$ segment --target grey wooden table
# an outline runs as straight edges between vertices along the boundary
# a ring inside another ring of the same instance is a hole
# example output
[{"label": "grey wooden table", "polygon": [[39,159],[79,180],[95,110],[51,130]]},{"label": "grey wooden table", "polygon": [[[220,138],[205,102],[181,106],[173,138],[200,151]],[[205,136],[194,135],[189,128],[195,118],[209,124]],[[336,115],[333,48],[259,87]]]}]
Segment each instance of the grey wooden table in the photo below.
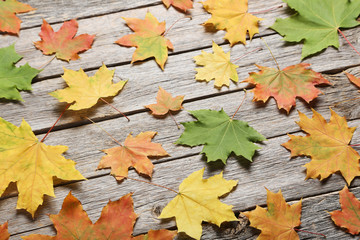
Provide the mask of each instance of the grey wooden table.
[{"label": "grey wooden table", "polygon": [[[62,78],[63,67],[75,70],[82,68],[91,76],[104,62],[120,78],[129,80],[121,93],[112,99],[112,104],[131,118],[130,123],[107,105],[99,102],[93,109],[75,112],[67,111],[55,129],[46,140],[46,144],[70,146],[65,156],[77,162],[77,169],[89,180],[71,183],[62,182],[55,185],[56,198],[45,197],[44,203],[38,210],[34,221],[26,211],[15,210],[17,198],[16,187],[11,186],[0,199],[0,224],[9,221],[9,231],[13,240],[34,233],[56,235],[47,214],[57,214],[65,197],[70,190],[82,203],[92,221],[96,221],[108,200],[115,200],[129,192],[134,192],[135,211],[139,216],[134,231],[135,235],[146,232],[150,229],[175,228],[175,221],[161,221],[157,219],[160,211],[175,195],[171,192],[142,183],[126,180],[119,184],[109,174],[109,170],[95,171],[100,159],[104,154],[99,151],[117,145],[97,127],[82,117],[90,117],[122,142],[130,132],[137,134],[143,131],[158,131],[154,141],[162,144],[171,156],[153,160],[155,167],[152,181],[175,189],[191,173],[206,166],[205,178],[223,171],[225,179],[238,179],[239,183],[235,190],[221,201],[232,205],[235,212],[251,210],[257,205],[266,206],[266,189],[276,192],[280,189],[288,202],[303,200],[302,220],[301,229],[325,234],[328,239],[356,239],[333,224],[327,212],[339,209],[338,193],[345,185],[343,178],[336,174],[321,182],[317,180],[305,180],[305,170],[302,166],[310,160],[306,157],[290,158],[290,153],[279,144],[289,141],[286,133],[302,134],[295,122],[299,120],[297,111],[293,109],[288,116],[284,111],[279,111],[273,98],[267,104],[252,103],[252,93],[248,95],[236,118],[246,121],[268,139],[257,152],[253,164],[231,155],[226,166],[219,162],[208,164],[200,153],[201,147],[190,148],[173,144],[181,134],[170,117],[159,119],[153,117],[143,106],[154,103],[159,85],[174,95],[185,95],[185,110],[209,109],[218,110],[223,108],[229,115],[233,114],[244,96],[244,88],[252,88],[243,83],[231,83],[229,88],[224,87],[220,90],[213,87],[213,82],[208,83],[195,81],[195,64],[192,58],[204,50],[210,53],[213,40],[227,51],[231,50],[232,60],[259,47],[265,48],[237,61],[239,80],[247,79],[248,72],[256,71],[255,63],[265,66],[276,67],[260,37],[264,38],[272,50],[282,68],[300,62],[302,44],[290,44],[283,41],[281,37],[269,28],[277,17],[288,17],[291,13],[286,6],[257,16],[266,19],[260,23],[260,32],[245,46],[239,43],[230,49],[229,44],[223,40],[224,31],[210,32],[200,25],[210,17],[197,0],[190,12],[192,19],[181,19],[167,35],[174,47],[163,72],[153,59],[130,65],[133,48],[121,47],[113,42],[132,31],[126,26],[122,17],[144,18],[148,10],[161,21],[165,20],[168,26],[185,15],[172,8],[167,10],[160,0],[88,0],[84,1],[62,0],[23,0],[38,10],[19,16],[23,21],[20,36],[0,35],[0,48],[15,43],[16,50],[24,57],[19,64],[29,62],[32,67],[39,68],[53,56],[44,56],[32,43],[38,40],[42,19],[46,20],[57,30],[65,20],[77,18],[79,23],[79,33],[97,34],[92,48],[81,55],[81,59],[69,63],[55,59],[38,76],[33,83],[33,91],[20,93],[26,102],[0,101],[0,116],[18,126],[23,118],[28,121],[39,138],[45,134],[58,117],[65,105],[53,98],[47,93],[66,86]],[[358,89],[348,81],[342,71],[360,75],[360,58],[341,38],[339,50],[330,48],[304,61],[312,64],[313,70],[323,73],[334,85],[320,88],[323,93],[309,105],[297,99],[297,109],[311,117],[310,105],[328,119],[330,115],[329,107],[346,99],[359,97]],[[202,239],[255,239],[260,232],[243,224],[225,224],[220,228],[204,223]],[[358,126],[360,122],[359,99],[340,104],[332,108],[339,114],[347,118],[350,126]],[[252,0],[249,4],[249,11],[254,12],[285,4],[279,0]],[[359,50],[360,27],[343,31]],[[360,199],[360,181],[356,177],[349,189]],[[181,122],[194,120],[186,111],[181,111],[174,117]],[[300,232],[300,239],[323,239],[317,236]],[[359,143],[360,131],[356,130],[352,143]],[[129,171],[129,177],[140,178],[133,169]]]}]

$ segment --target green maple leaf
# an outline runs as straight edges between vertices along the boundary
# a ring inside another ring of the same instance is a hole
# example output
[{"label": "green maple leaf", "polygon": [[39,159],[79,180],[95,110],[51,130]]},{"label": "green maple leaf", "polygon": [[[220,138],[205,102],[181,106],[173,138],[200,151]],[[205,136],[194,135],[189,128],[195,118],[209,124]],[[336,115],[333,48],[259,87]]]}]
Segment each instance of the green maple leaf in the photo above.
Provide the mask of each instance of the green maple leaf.
[{"label": "green maple leaf", "polygon": [[275,23],[271,28],[273,29],[283,36],[284,36],[284,40],[291,42],[299,42],[304,40],[304,45],[302,51],[302,58],[303,58],[316,53],[330,46],[339,47],[338,32],[339,28],[349,28],[354,27],[360,24],[356,19],[360,13],[360,0],[355,0],[351,1],[347,0],[282,0],[299,13],[285,19],[277,19]]},{"label": "green maple leaf", "polygon": [[23,57],[16,53],[14,45],[4,48],[0,48],[0,98],[4,98],[12,100],[18,100],[23,101],[19,92],[19,90],[32,90],[31,86],[31,82],[34,77],[41,71],[30,67],[27,63],[24,66],[18,67],[14,65]]},{"label": "green maple leaf", "polygon": [[252,162],[252,156],[259,147],[252,142],[266,141],[265,137],[249,126],[247,122],[231,119],[223,110],[219,111],[209,110],[198,110],[189,112],[199,121],[197,121],[182,123],[185,128],[184,132],[177,141],[176,144],[191,146],[204,145],[204,147],[201,153],[205,153],[207,157],[208,162],[213,161],[222,160],[225,165],[228,157],[233,151],[236,156],[242,156]]}]

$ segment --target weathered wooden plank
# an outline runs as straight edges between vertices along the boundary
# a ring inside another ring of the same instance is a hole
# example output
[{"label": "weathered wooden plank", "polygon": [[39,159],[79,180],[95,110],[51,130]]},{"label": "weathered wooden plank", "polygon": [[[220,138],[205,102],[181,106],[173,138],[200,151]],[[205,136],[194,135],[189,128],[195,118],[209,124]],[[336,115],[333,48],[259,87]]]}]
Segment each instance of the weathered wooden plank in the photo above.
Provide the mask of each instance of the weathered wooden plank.
[{"label": "weathered wooden plank", "polygon": [[[223,171],[225,179],[238,179],[239,183],[232,193],[222,200],[226,203],[233,205],[235,210],[249,209],[257,205],[262,205],[266,203],[265,187],[272,191],[276,191],[280,188],[288,201],[341,190],[346,183],[339,174],[335,174],[322,183],[316,179],[304,180],[305,176],[303,165],[310,160],[305,157],[300,157],[290,160],[290,155],[288,151],[279,145],[288,140],[287,135],[271,139],[262,145],[263,149],[259,150],[252,164],[240,158],[230,157],[226,166],[218,162],[207,164],[200,155],[160,163],[156,164],[153,180],[154,183],[161,184],[176,190],[181,181],[194,171],[206,167],[204,177],[206,178]],[[14,209],[17,198],[13,197],[1,201],[0,210],[3,213],[0,217],[0,223],[9,220],[11,232],[15,234],[37,227],[43,227],[50,224],[49,220],[45,213],[53,214],[58,212],[65,197],[70,189],[75,196],[81,200],[93,221],[99,217],[101,209],[109,199],[114,200],[127,193],[134,191],[134,199],[136,212],[140,215],[135,228],[135,234],[145,232],[151,228],[159,228],[175,226],[173,221],[160,221],[156,219],[156,215],[153,210],[162,208],[174,197],[173,193],[160,188],[129,180],[119,184],[110,176],[106,175],[101,177],[89,179],[90,180],[57,187],[56,191],[57,198],[45,198],[45,205],[38,210],[35,221],[30,221],[30,216],[20,211],[16,212]],[[359,177],[353,181],[352,186],[360,186]],[[130,177],[139,178],[133,169],[130,173]],[[360,120],[356,120],[349,124],[354,127],[359,124]],[[354,136],[355,140],[360,137],[360,132],[356,131]],[[104,173],[108,171],[100,171]]]},{"label": "weathered wooden plank", "polygon": [[[128,7],[114,1],[104,0],[112,3],[97,14],[92,11],[84,11],[83,15],[70,14],[62,18],[80,16],[80,32],[98,33],[98,37],[93,49],[81,55],[82,59],[68,64],[55,60],[41,73],[40,78],[49,78],[62,73],[61,65],[76,70],[80,67],[91,69],[98,68],[102,62],[116,67],[116,75],[130,80],[121,95],[114,98],[113,104],[125,112],[136,113],[131,115],[132,122],[128,123],[123,119],[106,120],[117,116],[108,106],[101,104],[95,109],[78,113],[70,112],[65,115],[60,124],[64,127],[82,124],[82,115],[103,120],[100,124],[118,139],[123,140],[130,131],[137,133],[148,130],[159,131],[155,141],[161,143],[172,156],[154,161],[156,165],[153,181],[174,188],[190,173],[203,167],[207,166],[206,177],[210,176],[223,170],[225,178],[240,179],[240,185],[224,201],[235,206],[235,210],[249,209],[258,204],[264,204],[266,200],[265,186],[275,192],[281,187],[286,198],[292,200],[340,190],[345,184],[341,176],[336,175],[321,183],[317,180],[304,181],[304,169],[300,166],[309,161],[308,157],[289,160],[289,153],[279,145],[287,140],[285,133],[300,130],[294,123],[298,118],[295,110],[288,116],[277,110],[273,100],[268,104],[254,104],[248,97],[236,118],[246,121],[271,140],[261,145],[263,149],[258,152],[252,164],[240,159],[231,157],[226,168],[217,162],[208,166],[202,156],[197,155],[201,148],[197,147],[193,149],[172,144],[180,135],[182,131],[177,131],[171,118],[155,119],[147,113],[137,113],[143,109],[143,105],[153,103],[159,85],[171,91],[174,95],[185,94],[187,99],[192,101],[185,104],[186,110],[209,108],[218,110],[224,107],[225,111],[232,115],[242,98],[243,93],[229,93],[225,87],[221,92],[222,96],[211,96],[220,92],[210,84],[201,83],[194,80],[195,68],[192,57],[200,53],[201,48],[209,52],[212,38],[219,43],[224,43],[222,30],[216,33],[206,32],[200,24],[209,17],[198,2],[192,12],[193,21],[181,20],[167,36],[173,41],[175,48],[174,54],[170,56],[164,72],[159,69],[153,60],[132,66],[128,64],[134,49],[121,48],[113,43],[116,39],[130,32],[120,17],[122,16],[143,18],[148,9],[162,20],[166,20],[168,25],[184,15],[172,9],[168,11],[161,5],[126,11]],[[9,220],[13,239],[19,239],[23,232],[40,228],[31,232],[50,234],[54,233],[46,213],[58,213],[64,198],[70,189],[82,201],[92,220],[96,220],[108,199],[114,200],[131,191],[135,191],[134,195],[136,211],[140,216],[134,234],[144,233],[151,228],[174,227],[174,221],[158,223],[156,212],[164,206],[173,196],[168,192],[140,183],[128,180],[119,185],[109,174],[108,170],[94,172],[103,153],[98,150],[115,146],[111,140],[94,125],[85,125],[53,132],[46,141],[47,144],[67,144],[71,147],[66,156],[78,162],[77,168],[91,180],[56,187],[57,199],[46,197],[44,207],[40,208],[37,219],[33,222],[27,213],[14,210],[17,198],[10,194],[7,199],[0,198],[0,223]],[[32,93],[23,93],[26,103],[0,103],[1,116],[17,125],[24,116],[36,130],[40,131],[50,126],[58,116],[65,105],[58,104],[46,93],[64,86],[63,82],[59,77],[35,83]],[[293,45],[282,42],[280,36],[265,28],[273,22],[276,16],[288,16],[286,8],[263,15],[269,19],[261,24],[261,33],[269,44],[282,67],[298,63],[302,45]],[[317,205],[309,204],[309,209],[304,205],[303,229],[324,233],[330,237],[345,239],[349,235],[329,224],[322,207],[337,203],[337,199],[331,198],[330,204],[324,204],[324,195],[306,200],[320,199]],[[330,48],[321,54],[304,61],[312,63],[315,71],[332,71],[360,64],[351,49],[342,39],[341,52]],[[311,105],[328,118],[329,114],[328,107],[336,102],[358,96],[356,88],[349,83],[343,75],[333,80],[336,86],[321,88],[327,94],[322,96]],[[10,42],[17,41],[16,46],[33,66],[39,66],[51,58],[44,56],[32,46],[32,42],[38,40],[39,27],[23,30],[20,38],[1,36],[0,46],[7,46]],[[252,63],[270,66],[275,66],[266,49],[238,61],[240,79],[246,79],[247,72],[256,70]],[[212,230],[213,226],[205,225],[204,239],[256,239],[255,231],[245,228],[245,235],[227,235]],[[340,114],[352,119],[359,118],[360,110],[356,100],[343,103],[334,108]],[[252,43],[246,46],[238,45],[232,48],[232,58],[236,59],[244,53],[263,45],[259,39],[254,39]],[[265,9],[283,3],[279,0],[266,1],[251,1],[250,11]],[[356,42],[359,28],[345,31],[352,42]],[[183,111],[176,115],[177,121],[188,121],[193,118]],[[310,116],[310,109],[300,101],[297,108]],[[241,89],[245,84],[231,84],[230,91]],[[112,14],[88,18],[89,14],[99,15],[114,11]],[[354,74],[359,74],[359,67],[349,70]],[[354,120],[349,124],[356,127],[360,121]],[[130,176],[137,178],[137,174],[131,169]],[[76,11],[78,4],[72,1],[71,5]],[[360,186],[358,178],[352,186]],[[354,138],[354,143],[359,137],[358,130]],[[29,23],[41,18],[36,16]],[[141,5],[145,0],[135,1]],[[98,0],[88,0],[96,4]],[[151,1],[157,4],[161,1]],[[310,215],[306,217],[308,210]],[[302,239],[308,238],[302,235]]]},{"label": "weathered wooden plank", "polygon": [[[223,87],[221,91],[213,87],[213,82],[208,83],[195,81],[195,65],[192,59],[193,56],[198,55],[201,51],[194,51],[194,52],[171,56],[165,72],[153,71],[156,67],[156,63],[152,61],[138,66],[133,66],[127,65],[116,67],[116,76],[129,80],[120,94],[114,98],[112,104],[122,111],[126,113],[143,109],[144,106],[155,102],[155,97],[158,90],[158,86],[161,86],[175,95],[185,95],[185,99],[190,99],[202,97],[212,94],[216,94],[243,88],[247,86],[246,84],[235,84],[231,83],[230,88]],[[63,79],[57,78],[53,79],[34,83],[32,92],[21,92],[25,102],[0,102],[0,108],[2,113],[1,117],[18,125],[23,117],[30,123],[34,130],[38,130],[50,127],[58,117],[66,104],[59,104],[57,100],[47,93],[65,87]],[[59,123],[59,126],[66,124],[74,123],[79,121],[81,116],[86,115],[93,118],[112,117],[120,115],[104,103],[100,103],[89,110],[77,111],[68,111]],[[246,57],[241,63],[242,65],[238,70],[240,80],[246,79],[249,72],[257,70],[253,63],[257,63],[265,66],[275,66],[267,50],[263,50]],[[295,50],[290,47],[283,48],[279,36],[275,35],[266,38],[269,44],[273,48],[275,55],[279,56],[278,61],[281,66],[285,66],[298,63],[298,57]],[[323,53],[321,63],[319,58],[312,66],[315,71],[328,71],[333,69],[334,65],[343,66],[350,65],[353,60],[347,58],[348,52],[340,52],[333,61],[324,60],[331,57],[330,53]],[[237,46],[233,48],[233,59],[235,59],[244,53],[244,46]],[[263,44],[256,38],[248,49],[248,51],[255,49]],[[348,82],[344,75],[333,90],[338,91],[337,87],[341,87],[341,82]],[[335,97],[333,101],[340,100],[347,97],[344,93],[342,98]],[[323,91],[332,91],[332,88],[326,87]],[[355,68],[353,73],[358,74],[359,69]],[[280,54],[280,48],[284,51],[284,55]],[[88,74],[93,75],[94,71],[88,72]],[[204,49],[209,53],[212,49]],[[121,124],[126,124],[125,119]],[[224,47],[227,51],[229,47]]]},{"label": "weathered wooden plank", "polygon": [[[92,49],[87,51],[81,55],[81,60],[68,62],[55,60],[45,68],[45,70],[38,75],[41,78],[58,75],[63,73],[62,67],[74,69],[84,68],[89,69],[94,69],[99,67],[103,61],[105,64],[118,65],[130,62],[134,48],[121,47],[113,43],[119,38],[132,32],[124,23],[121,17],[133,17],[144,18],[145,14],[148,10],[161,20],[165,20],[169,25],[184,15],[171,8],[168,10],[161,5],[145,8],[132,10],[86,19],[79,20],[79,33],[97,34],[97,36]],[[223,43],[224,31],[219,31],[215,33],[207,31],[200,24],[207,20],[209,16],[203,9],[200,3],[196,2],[192,20],[184,19],[179,23],[169,32],[167,36],[172,42],[175,48],[173,53],[177,53],[210,46],[212,40],[218,43]],[[35,67],[40,67],[52,57],[45,56],[33,46],[33,42],[39,40],[38,34],[41,29],[38,27],[22,31],[19,38],[11,36],[1,36],[0,47],[5,47],[12,43],[16,42],[16,47],[19,52],[24,55],[23,63],[26,61]],[[339,68],[359,64],[359,61],[354,52],[342,38],[341,40],[341,52],[331,48],[328,49],[323,53],[307,60],[312,62],[318,59],[319,63],[328,65],[332,62],[327,60],[329,55],[337,54],[339,62],[331,64],[333,68]],[[300,61],[300,54],[301,44],[289,44],[279,40],[282,38],[276,34],[277,37],[275,41],[278,45],[271,45],[277,57],[287,57],[290,51],[291,58],[298,62]],[[260,28],[261,36],[275,33],[267,28],[273,24],[275,17],[285,17],[289,15],[287,7],[264,14],[261,17],[267,18],[262,23]],[[252,9],[266,9],[283,3],[279,0],[273,0],[269,1],[253,1]],[[353,43],[355,40],[359,32],[359,28],[344,31]],[[142,71],[137,64],[131,68],[131,73]],[[153,72],[161,73],[161,69],[154,64],[146,66],[154,66]],[[249,46],[257,45],[255,39]],[[61,24],[55,24],[55,29],[59,28]],[[153,63],[153,59],[145,62]],[[282,48],[276,49],[279,45]],[[166,72],[169,71],[166,65]]]},{"label": "weathered wooden plank", "polygon": [[111,13],[124,11],[130,9],[140,8],[152,5],[158,5],[163,2],[159,0],[123,0],[119,1],[113,0],[87,0],[83,1],[67,0],[46,0],[42,1],[34,0],[22,0],[22,2],[30,5],[37,10],[30,13],[22,14],[19,16],[23,22],[22,23],[22,28],[29,28],[41,25],[43,19],[50,23],[56,23],[76,18],[76,19],[87,18],[89,17],[103,15]]}]

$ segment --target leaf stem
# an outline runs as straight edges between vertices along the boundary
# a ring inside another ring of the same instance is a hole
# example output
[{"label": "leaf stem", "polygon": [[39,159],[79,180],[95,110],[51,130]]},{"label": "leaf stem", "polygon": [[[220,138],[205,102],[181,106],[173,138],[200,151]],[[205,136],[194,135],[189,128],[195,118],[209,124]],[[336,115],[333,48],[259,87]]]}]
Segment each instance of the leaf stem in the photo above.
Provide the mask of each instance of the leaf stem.
[{"label": "leaf stem", "polygon": [[145,183],[155,186],[163,188],[173,192],[177,194],[178,194],[180,193],[175,190],[161,185],[146,181],[142,180],[129,177],[121,176],[117,176],[120,177],[121,177],[132,180]]},{"label": "leaf stem", "polygon": [[104,99],[102,98],[100,98],[103,102],[107,104],[115,110],[121,114],[129,121],[131,120],[126,116],[126,115],[116,108],[111,104]]},{"label": "leaf stem", "polygon": [[352,147],[360,146],[360,144],[354,144],[352,145],[348,145]]},{"label": "leaf stem", "polygon": [[284,5],[280,5],[269,9],[256,12],[248,12],[251,14],[256,14],[265,13],[275,10],[279,8],[282,8],[283,6]]},{"label": "leaf stem", "polygon": [[173,28],[173,27],[176,23],[185,18],[189,18],[192,19],[192,17],[190,16],[186,16],[182,17],[178,19],[161,35],[164,36]]},{"label": "leaf stem", "polygon": [[244,102],[245,98],[246,100],[247,92],[245,88],[244,90],[245,94],[243,99],[241,103],[234,114],[233,115],[231,119],[233,119],[241,107]]},{"label": "leaf stem", "polygon": [[175,118],[171,112],[172,111],[169,111],[169,115],[170,115],[177,126],[177,127],[180,131],[180,127],[178,123]]},{"label": "leaf stem", "polygon": [[233,61],[233,63],[234,63],[248,55],[254,52],[256,52],[263,49],[263,48],[260,47],[244,54],[238,58]]},{"label": "leaf stem", "polygon": [[281,71],[281,70],[277,61],[268,45],[265,40],[261,37],[260,38],[264,43],[268,49],[272,57],[276,64],[279,71]]},{"label": "leaf stem", "polygon": [[292,228],[296,231],[298,231],[307,233],[315,235],[324,236],[322,237],[326,238],[326,235],[319,233],[312,232],[308,231],[295,228]]},{"label": "leaf stem", "polygon": [[54,55],[51,59],[40,67],[39,70],[42,70],[55,59],[56,55]]},{"label": "leaf stem", "polygon": [[355,51],[360,57],[360,54],[356,49],[350,42],[344,34],[339,28],[338,31],[343,37],[347,42]]},{"label": "leaf stem", "polygon": [[45,136],[44,136],[40,142],[44,142],[45,139],[49,134],[58,122],[68,108],[70,107],[71,103],[69,103],[62,112],[58,119],[56,121],[53,125],[48,131]]},{"label": "leaf stem", "polygon": [[89,117],[85,116],[85,118],[94,124],[107,134],[111,139],[112,137],[112,140],[121,146],[123,145],[118,141],[108,132],[102,127],[91,119]]}]

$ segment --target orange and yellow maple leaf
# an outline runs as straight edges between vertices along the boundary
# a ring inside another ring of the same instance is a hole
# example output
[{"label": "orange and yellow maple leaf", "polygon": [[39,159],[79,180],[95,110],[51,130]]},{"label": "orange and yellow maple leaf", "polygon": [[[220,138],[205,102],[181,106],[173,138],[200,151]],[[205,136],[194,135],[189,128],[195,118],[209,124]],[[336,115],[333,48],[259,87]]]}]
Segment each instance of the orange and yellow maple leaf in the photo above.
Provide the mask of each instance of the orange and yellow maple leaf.
[{"label": "orange and yellow maple leaf", "polygon": [[203,176],[205,168],[202,169],[191,174],[180,184],[177,196],[169,202],[167,206],[163,209],[159,218],[163,219],[175,217],[177,226],[179,232],[184,232],[191,237],[196,239],[200,239],[202,232],[201,222],[204,221],[215,224],[219,226],[226,221],[238,221],[232,210],[232,206],[222,203],[218,198],[228,193],[237,185],[237,181],[233,180],[225,180],[222,173],[211,177],[207,179],[203,179]]},{"label": "orange and yellow maple leaf", "polygon": [[166,7],[169,8],[170,6],[171,5],[178,9],[179,9],[185,12],[190,9],[193,8],[193,4],[192,0],[162,0]]},{"label": "orange and yellow maple leaf", "polygon": [[163,88],[159,87],[159,90],[156,98],[158,103],[154,104],[146,105],[145,107],[150,109],[151,110],[153,115],[164,115],[168,113],[170,111],[178,111],[182,109],[182,104],[184,97],[185,96],[177,96],[173,98],[171,94],[164,90]]},{"label": "orange and yellow maple leaf", "polygon": [[307,133],[307,136],[296,136],[288,134],[291,140],[281,145],[283,146],[291,151],[291,157],[303,155],[310,156],[312,159],[310,163],[305,164],[307,171],[306,179],[311,178],[320,178],[321,181],[339,170],[349,185],[356,176],[360,176],[360,171],[359,162],[360,156],[349,144],[356,128],[354,127],[348,127],[345,117],[341,117],[332,110],[331,111],[331,117],[329,123],[317,112],[313,110],[313,116],[310,120],[304,113],[299,112],[300,121],[296,123]]},{"label": "orange and yellow maple leaf", "polygon": [[259,21],[263,20],[247,12],[248,10],[248,0],[208,0],[202,3],[207,12],[211,13],[212,17],[203,24],[206,25],[213,25],[216,29],[221,30],[226,30],[227,32],[224,38],[228,40],[232,46],[239,42],[246,44],[246,34],[248,33],[251,40],[255,33],[259,33],[258,24]]},{"label": "orange and yellow maple leaf", "polygon": [[255,210],[243,213],[247,218],[248,216],[250,222],[250,226],[261,230],[261,234],[259,235],[258,240],[273,239],[299,240],[299,237],[297,233],[294,228],[301,224],[300,220],[301,216],[302,200],[290,206],[285,200],[282,194],[280,189],[278,193],[274,193],[266,189],[267,191],[267,210],[257,205]]},{"label": "orange and yellow maple leaf", "polygon": [[79,52],[83,52],[90,49],[95,37],[95,35],[82,34],[75,37],[78,29],[78,25],[77,21],[73,19],[64,23],[58,32],[54,32],[53,28],[44,20],[42,25],[40,34],[41,40],[34,43],[35,47],[42,51],[46,55],[50,55],[55,53],[55,56],[59,59],[66,60],[64,61],[76,60],[80,58],[78,54]]},{"label": "orange and yellow maple leaf", "polygon": [[34,216],[36,210],[43,202],[43,197],[45,194],[54,197],[53,180],[53,176],[63,180],[81,180],[85,178],[75,169],[75,162],[69,159],[66,159],[61,155],[69,148],[65,146],[48,146],[38,140],[32,131],[28,123],[24,119],[19,128],[1,118],[0,120],[0,197],[11,182],[17,182],[17,188],[19,193],[17,207],[19,209],[25,209]]},{"label": "orange and yellow maple leaf", "polygon": [[127,35],[123,37],[116,41],[117,44],[124,46],[137,48],[134,53],[132,59],[132,63],[136,61],[140,61],[151,57],[155,57],[155,60],[161,68],[163,70],[168,57],[168,49],[173,49],[173,46],[171,42],[162,35],[165,31],[165,22],[160,22],[148,11],[144,20],[135,18],[124,18],[127,24],[135,33]]},{"label": "orange and yellow maple leaf", "polygon": [[115,147],[109,149],[101,150],[107,154],[107,155],[102,158],[98,166],[98,169],[111,168],[111,173],[116,179],[120,181],[128,176],[128,167],[134,167],[137,172],[144,175],[151,177],[154,167],[148,156],[158,157],[163,156],[168,156],[168,153],[162,148],[161,144],[151,142],[151,140],[156,134],[156,132],[147,131],[149,132],[143,132],[134,137],[130,133],[124,142],[123,146]]},{"label": "orange and yellow maple leaf", "polygon": [[6,221],[4,224],[0,225],[0,240],[8,240],[10,236],[10,234],[8,232],[8,224]]},{"label": "orange and yellow maple leaf", "polygon": [[20,13],[25,13],[34,10],[36,10],[30,6],[30,5],[19,2],[16,0],[1,0],[0,3],[0,32],[6,32],[15,34],[19,34],[21,21],[15,14]]},{"label": "orange and yellow maple leaf", "polygon": [[308,103],[317,97],[322,92],[314,86],[321,84],[329,84],[331,83],[320,74],[308,68],[311,64],[301,63],[300,64],[289,66],[282,70],[256,65],[260,70],[260,72],[251,72],[249,78],[242,82],[248,82],[255,85],[254,91],[254,97],[253,101],[261,101],[266,102],[270,97],[274,97],[277,103],[279,109],[285,109],[288,113],[292,107],[296,105],[295,98],[300,97]]},{"label": "orange and yellow maple leaf", "polygon": [[79,200],[78,201],[70,192],[65,199],[61,211],[56,215],[49,215],[57,231],[57,235],[55,237],[51,236],[35,234],[25,237],[21,237],[25,240],[88,240],[92,239],[101,240],[170,240],[174,238],[177,233],[176,231],[160,230],[150,230],[148,234],[142,235],[135,237],[132,236],[133,229],[137,216],[133,209],[133,200],[131,196],[133,194],[128,194],[115,201],[109,201],[107,205],[102,209],[101,215],[97,222],[93,224],[84,210]]},{"label": "orange and yellow maple leaf", "polygon": [[57,90],[49,94],[56,98],[61,102],[74,103],[68,108],[71,110],[78,110],[90,108],[96,104],[100,98],[106,97],[113,96],[117,95],[119,91],[123,88],[127,81],[120,81],[114,84],[112,81],[115,70],[110,70],[103,64],[95,74],[94,76],[88,77],[86,73],[81,69],[77,71],[66,69],[64,67],[64,74],[62,77],[68,85],[68,87],[64,89]]},{"label": "orange and yellow maple leaf", "polygon": [[360,230],[360,201],[356,198],[354,194],[350,192],[346,185],[339,193],[340,198],[341,210],[334,211],[330,213],[332,219],[336,225],[347,229],[349,233],[355,235],[359,234]]}]

